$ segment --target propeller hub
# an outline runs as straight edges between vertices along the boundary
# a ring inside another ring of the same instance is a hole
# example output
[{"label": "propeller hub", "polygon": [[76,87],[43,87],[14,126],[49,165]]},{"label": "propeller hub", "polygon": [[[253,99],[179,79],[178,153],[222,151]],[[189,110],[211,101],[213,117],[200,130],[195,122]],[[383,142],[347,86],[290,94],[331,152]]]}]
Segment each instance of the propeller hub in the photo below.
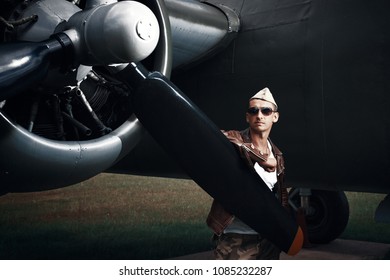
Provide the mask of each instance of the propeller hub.
[{"label": "propeller hub", "polygon": [[152,24],[149,22],[146,23],[142,20],[137,23],[136,28],[137,34],[141,39],[146,40],[152,40],[153,38],[153,34],[154,32]]},{"label": "propeller hub", "polygon": [[99,6],[92,9],[75,14],[67,23],[65,29],[71,29],[76,31],[77,36],[71,33],[72,39],[78,51],[79,58],[83,64],[89,65],[137,62],[143,60],[153,52],[157,45],[160,34],[159,25],[156,17],[148,7],[136,1],[123,1],[112,4]]}]

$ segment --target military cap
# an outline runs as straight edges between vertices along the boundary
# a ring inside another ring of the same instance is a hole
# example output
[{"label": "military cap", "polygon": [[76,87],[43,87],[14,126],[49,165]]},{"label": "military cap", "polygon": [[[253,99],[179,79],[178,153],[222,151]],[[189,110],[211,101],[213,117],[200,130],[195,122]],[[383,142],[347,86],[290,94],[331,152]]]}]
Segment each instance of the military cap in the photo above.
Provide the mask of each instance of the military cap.
[{"label": "military cap", "polygon": [[275,105],[276,109],[278,108],[278,107],[270,90],[266,87],[258,92],[250,98],[250,100],[255,99],[259,99],[270,102],[271,103]]}]

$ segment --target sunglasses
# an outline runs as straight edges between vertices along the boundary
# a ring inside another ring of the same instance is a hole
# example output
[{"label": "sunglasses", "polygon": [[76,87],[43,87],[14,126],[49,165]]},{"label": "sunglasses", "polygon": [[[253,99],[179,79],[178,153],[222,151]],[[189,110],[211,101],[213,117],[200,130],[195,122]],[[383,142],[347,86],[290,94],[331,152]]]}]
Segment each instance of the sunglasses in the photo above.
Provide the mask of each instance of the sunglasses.
[{"label": "sunglasses", "polygon": [[268,107],[259,107],[261,108],[255,107],[250,107],[249,109],[248,107],[247,113],[249,113],[251,115],[257,115],[261,110],[262,115],[267,116],[271,115],[273,112],[277,112],[278,111],[274,111],[272,108]]}]

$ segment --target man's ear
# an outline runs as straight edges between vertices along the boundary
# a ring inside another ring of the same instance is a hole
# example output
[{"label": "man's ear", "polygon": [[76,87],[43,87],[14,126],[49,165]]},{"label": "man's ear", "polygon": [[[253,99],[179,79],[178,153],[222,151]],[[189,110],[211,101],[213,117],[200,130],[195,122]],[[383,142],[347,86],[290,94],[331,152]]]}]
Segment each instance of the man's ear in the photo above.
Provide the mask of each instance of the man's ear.
[{"label": "man's ear", "polygon": [[279,112],[275,112],[273,118],[273,123],[276,123],[279,119]]}]

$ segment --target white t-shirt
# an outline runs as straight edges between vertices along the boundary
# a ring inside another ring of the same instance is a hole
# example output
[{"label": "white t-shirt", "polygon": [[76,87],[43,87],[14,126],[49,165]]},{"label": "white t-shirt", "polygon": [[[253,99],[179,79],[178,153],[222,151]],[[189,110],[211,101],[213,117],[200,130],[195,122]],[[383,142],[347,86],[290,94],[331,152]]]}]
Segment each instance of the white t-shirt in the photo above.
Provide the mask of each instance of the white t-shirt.
[{"label": "white t-shirt", "polygon": [[[251,234],[257,234],[257,232],[243,222],[237,217],[234,217],[234,219],[230,225],[224,230],[224,233],[230,233]],[[255,170],[265,183],[265,184],[270,188],[271,192],[274,186],[277,182],[277,177],[276,170],[272,172],[268,172],[256,162],[254,166]],[[272,148],[270,143],[268,141],[268,146],[270,153],[269,157],[274,159],[274,156],[272,152]]]}]

